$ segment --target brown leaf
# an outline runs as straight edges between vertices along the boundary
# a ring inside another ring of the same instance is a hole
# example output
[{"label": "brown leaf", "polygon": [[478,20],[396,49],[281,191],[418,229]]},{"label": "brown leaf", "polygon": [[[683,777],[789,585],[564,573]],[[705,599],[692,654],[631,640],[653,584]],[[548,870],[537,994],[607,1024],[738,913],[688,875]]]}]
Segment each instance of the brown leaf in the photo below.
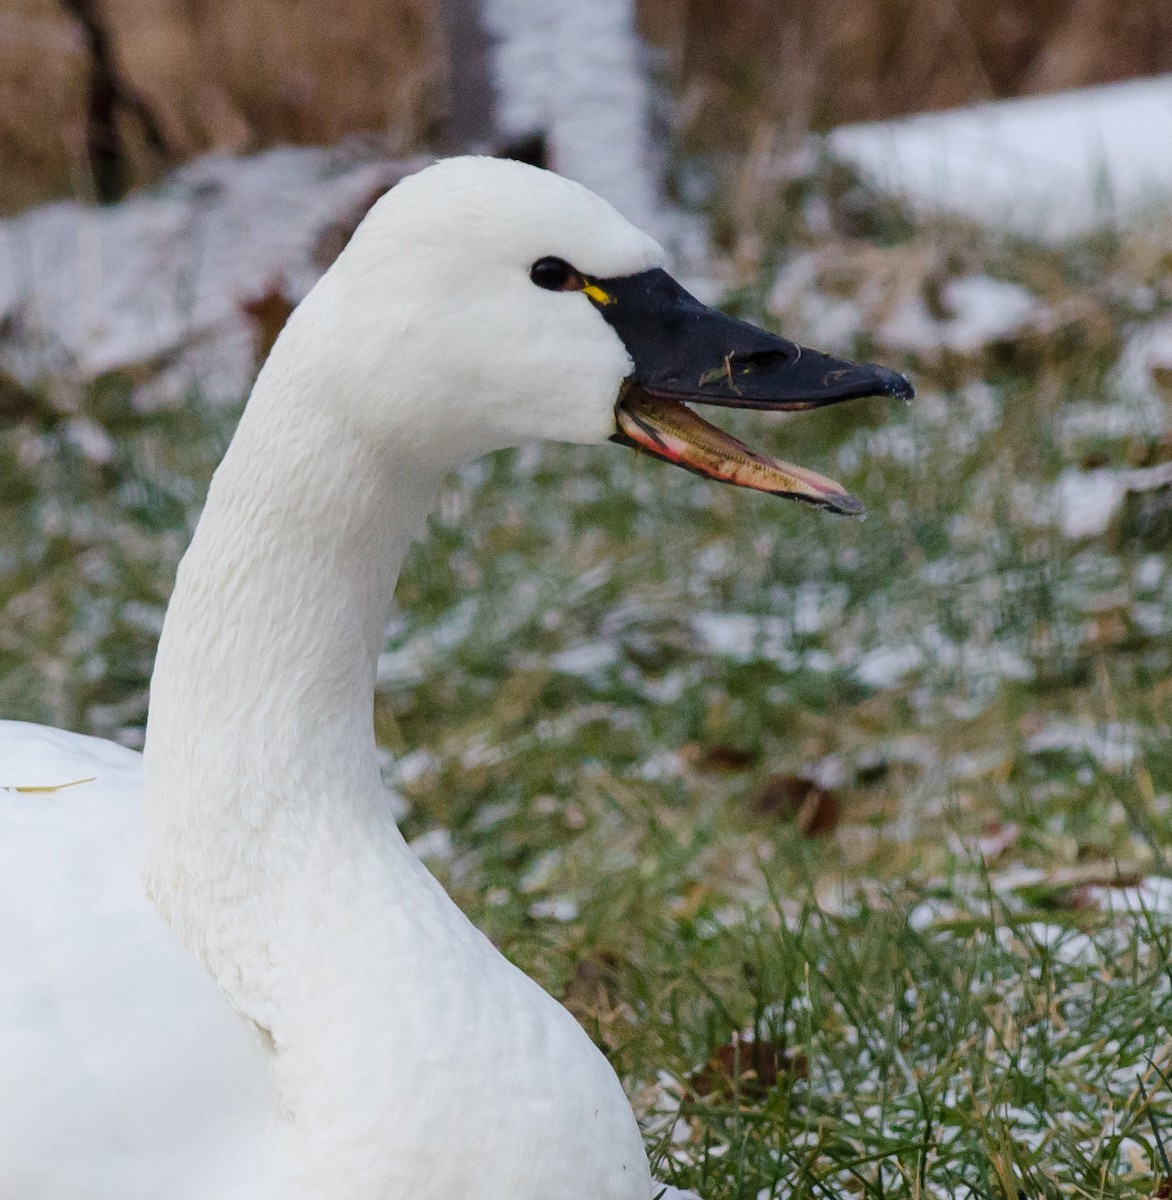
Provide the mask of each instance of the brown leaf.
[{"label": "brown leaf", "polygon": [[781,774],[770,777],[749,802],[750,811],[757,815],[793,819],[800,833],[807,837],[823,836],[833,831],[840,821],[840,802],[833,792],[801,776]]},{"label": "brown leaf", "polygon": [[746,770],[753,765],[756,755],[751,751],[726,743],[703,746],[696,743],[690,743],[682,749],[682,756],[695,770],[708,773],[733,773]]},{"label": "brown leaf", "polygon": [[[8,376],[0,373],[0,427],[22,421],[37,422],[44,419],[48,407],[43,400]],[[10,331],[0,328],[0,335]]]},{"label": "brown leaf", "polygon": [[780,1083],[805,1078],[808,1074],[808,1061],[805,1055],[790,1051],[769,1040],[745,1040],[734,1034],[731,1041],[716,1048],[707,1063],[688,1079],[689,1086],[698,1096],[710,1096],[736,1093],[748,1099],[760,1099]]},{"label": "brown leaf", "polygon": [[258,358],[263,359],[267,356],[288,318],[294,306],[285,294],[285,282],[283,278],[276,278],[261,295],[240,301],[241,311],[253,322]]},{"label": "brown leaf", "polygon": [[562,1000],[566,1007],[584,1024],[605,1019],[614,1009],[617,1002],[614,990],[615,973],[619,965],[619,958],[613,952],[603,950],[585,958],[580,959],[574,964],[573,973],[564,990]]}]

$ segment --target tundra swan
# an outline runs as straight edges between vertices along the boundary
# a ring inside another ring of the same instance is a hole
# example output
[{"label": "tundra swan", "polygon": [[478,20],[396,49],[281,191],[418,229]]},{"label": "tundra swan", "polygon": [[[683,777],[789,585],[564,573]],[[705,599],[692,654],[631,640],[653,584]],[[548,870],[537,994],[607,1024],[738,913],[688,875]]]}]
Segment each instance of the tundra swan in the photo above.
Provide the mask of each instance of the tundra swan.
[{"label": "tundra swan", "polygon": [[859,507],[833,480],[755,452],[701,420],[683,401],[765,409],[806,408],[863,395],[911,395],[905,379],[880,367],[839,362],[702,307],[663,270],[661,248],[581,185],[515,162],[454,158],[406,179],[378,201],[338,259],[292,315],[262,369],[179,570],[157,653],[144,755],[78,735],[11,722],[0,725],[0,1181],[6,1200],[651,1200],[653,1186],[635,1117],[612,1069],[569,1013],[512,964],[468,921],[406,845],[384,800],[371,725],[375,665],[398,571],[445,471],[489,452],[535,438],[626,444],[712,477],[851,513]]}]

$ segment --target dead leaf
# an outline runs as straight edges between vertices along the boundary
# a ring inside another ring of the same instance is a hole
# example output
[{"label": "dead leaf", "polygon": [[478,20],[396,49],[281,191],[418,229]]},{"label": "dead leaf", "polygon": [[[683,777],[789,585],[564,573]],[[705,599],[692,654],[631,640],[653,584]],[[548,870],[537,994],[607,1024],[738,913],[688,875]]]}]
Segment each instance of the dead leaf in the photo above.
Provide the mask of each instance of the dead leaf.
[{"label": "dead leaf", "polygon": [[737,1094],[748,1099],[761,1099],[779,1083],[805,1078],[808,1074],[808,1061],[805,1055],[790,1051],[770,1040],[742,1039],[735,1033],[729,1042],[716,1048],[705,1065],[688,1078],[688,1084],[695,1094],[702,1096]]},{"label": "dead leaf", "polygon": [[753,765],[756,755],[751,751],[726,743],[703,746],[697,743],[690,743],[682,749],[682,756],[695,770],[710,773],[732,773],[747,770]]},{"label": "dead leaf", "polygon": [[618,956],[608,951],[601,951],[575,962],[572,975],[561,998],[568,1009],[584,1023],[605,1018],[612,1012],[616,1005],[614,990],[615,973],[619,965]]},{"label": "dead leaf", "polygon": [[840,818],[840,802],[834,793],[810,780],[800,776],[783,774],[770,777],[749,802],[750,811],[759,816],[792,818],[802,836],[813,837],[829,834],[838,826]]},{"label": "dead leaf", "polygon": [[240,301],[241,311],[250,319],[254,328],[258,358],[263,359],[268,355],[294,307],[285,292],[286,284],[284,278],[276,278],[261,295]]}]

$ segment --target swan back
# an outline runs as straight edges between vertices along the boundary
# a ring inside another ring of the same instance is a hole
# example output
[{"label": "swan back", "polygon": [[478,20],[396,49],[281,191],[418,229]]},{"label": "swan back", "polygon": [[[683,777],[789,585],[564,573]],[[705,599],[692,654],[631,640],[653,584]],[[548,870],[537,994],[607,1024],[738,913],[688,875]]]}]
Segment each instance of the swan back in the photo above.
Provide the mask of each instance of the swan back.
[{"label": "swan back", "polygon": [[148,903],[139,884],[141,755],[102,740],[17,722],[0,723],[0,1195],[41,1200],[135,1200],[159,1195],[160,1180],[173,1200],[254,1199],[267,1166],[261,1150],[277,1112],[264,1056],[249,1028],[231,1013],[222,994]]}]

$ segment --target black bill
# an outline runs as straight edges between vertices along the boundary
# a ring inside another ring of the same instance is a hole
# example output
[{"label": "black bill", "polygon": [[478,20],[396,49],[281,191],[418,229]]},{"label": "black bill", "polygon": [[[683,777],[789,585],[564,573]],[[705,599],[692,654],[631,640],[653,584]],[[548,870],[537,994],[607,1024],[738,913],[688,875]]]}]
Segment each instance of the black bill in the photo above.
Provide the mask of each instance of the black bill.
[{"label": "black bill", "polygon": [[911,399],[913,387],[902,375],[878,365],[853,363],[810,350],[702,305],[662,269],[654,269],[626,277],[589,281],[585,292],[622,339],[634,365],[616,407],[617,432],[612,439],[677,464],[710,478],[800,500],[841,514],[860,515],[864,506],[834,481],[809,470],[757,452],[702,419],[686,405],[693,403],[774,411],[803,410],[870,396]]}]

